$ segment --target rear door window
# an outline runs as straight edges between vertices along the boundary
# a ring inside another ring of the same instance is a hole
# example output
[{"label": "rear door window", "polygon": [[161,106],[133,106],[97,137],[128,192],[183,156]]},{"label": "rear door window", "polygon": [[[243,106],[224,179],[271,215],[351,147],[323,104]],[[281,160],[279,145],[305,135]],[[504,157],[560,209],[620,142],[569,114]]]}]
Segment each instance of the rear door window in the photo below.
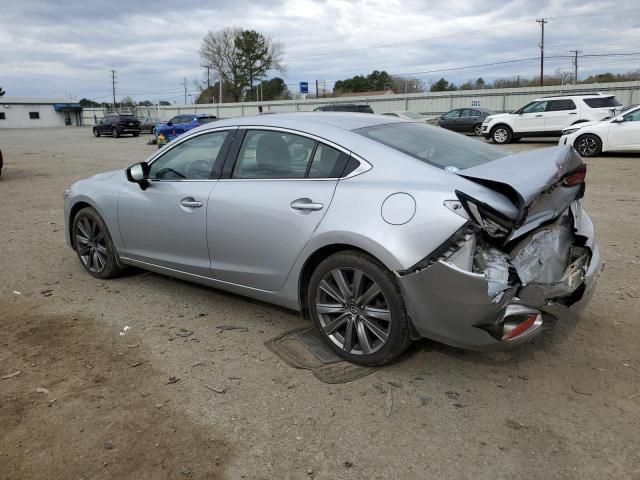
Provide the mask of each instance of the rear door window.
[{"label": "rear door window", "polygon": [[344,169],[344,162],[346,155],[335,149],[326,145],[319,143],[315,151],[308,175],[309,178],[338,178]]},{"label": "rear door window", "polygon": [[564,111],[575,110],[576,106],[572,99],[563,99],[561,100],[552,100],[547,103],[546,111]]},{"label": "rear door window", "polygon": [[233,179],[269,179],[292,178],[305,178],[307,169],[315,150],[316,142],[309,138],[284,132],[261,130],[249,130],[244,137],[232,175]]}]

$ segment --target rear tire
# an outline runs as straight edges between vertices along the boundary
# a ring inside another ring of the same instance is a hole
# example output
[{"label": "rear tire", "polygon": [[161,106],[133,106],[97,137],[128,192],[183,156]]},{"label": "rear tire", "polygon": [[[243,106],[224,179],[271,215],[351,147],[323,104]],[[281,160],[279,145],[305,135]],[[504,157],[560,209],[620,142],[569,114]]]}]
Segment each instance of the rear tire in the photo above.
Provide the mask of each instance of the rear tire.
[{"label": "rear tire", "polygon": [[73,244],[81,264],[87,272],[95,278],[106,279],[115,277],[123,273],[124,269],[118,266],[116,258],[116,251],[106,225],[96,210],[89,206],[80,210],[73,220],[72,232]]},{"label": "rear tire", "polygon": [[112,136],[113,138],[117,138],[120,137],[120,133],[118,132],[117,128],[114,127],[112,130]]},{"label": "rear tire", "polygon": [[401,292],[394,276],[384,265],[368,255],[357,251],[343,251],[330,256],[319,264],[311,276],[307,289],[307,305],[312,321],[329,347],[339,356],[353,363],[368,366],[377,366],[387,363],[402,353],[411,343],[409,336],[409,322]]},{"label": "rear tire", "polygon": [[133,137],[138,137],[140,133],[139,132],[137,133],[133,133]]},{"label": "rear tire", "polygon": [[584,134],[577,138],[574,143],[574,147],[582,157],[588,158],[592,157],[596,157],[602,153],[602,142],[600,138],[596,135],[592,134]]},{"label": "rear tire", "polygon": [[475,124],[473,128],[473,132],[475,136],[482,136],[482,124]]},{"label": "rear tire", "polygon": [[498,125],[492,129],[491,133],[491,137],[494,143],[501,144],[506,144],[510,143],[513,137],[513,132],[508,126],[504,125]]}]

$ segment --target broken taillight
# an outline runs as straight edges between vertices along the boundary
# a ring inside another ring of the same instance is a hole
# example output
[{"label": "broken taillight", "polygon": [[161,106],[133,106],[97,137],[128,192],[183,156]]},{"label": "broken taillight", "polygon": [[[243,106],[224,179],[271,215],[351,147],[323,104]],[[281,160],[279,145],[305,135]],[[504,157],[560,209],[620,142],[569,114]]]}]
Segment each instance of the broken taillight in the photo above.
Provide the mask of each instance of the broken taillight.
[{"label": "broken taillight", "polygon": [[504,341],[510,340],[515,338],[519,336],[533,326],[536,321],[541,316],[538,314],[528,314],[522,322],[515,324],[511,322],[505,322],[502,339]]},{"label": "broken taillight", "polygon": [[580,185],[584,183],[585,181],[587,170],[587,166],[585,165],[580,168],[572,172],[566,176],[562,182],[562,185],[566,187],[572,187]]}]

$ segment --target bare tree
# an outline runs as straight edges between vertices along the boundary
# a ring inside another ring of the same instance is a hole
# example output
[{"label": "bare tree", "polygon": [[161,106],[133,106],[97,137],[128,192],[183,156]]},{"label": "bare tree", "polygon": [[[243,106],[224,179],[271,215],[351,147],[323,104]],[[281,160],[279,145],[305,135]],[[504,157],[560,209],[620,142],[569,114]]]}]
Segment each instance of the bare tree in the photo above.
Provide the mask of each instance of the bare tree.
[{"label": "bare tree", "polygon": [[240,73],[239,53],[236,44],[236,38],[242,33],[242,29],[235,27],[227,27],[217,32],[209,31],[204,38],[200,50],[200,54],[202,58],[203,64],[211,67],[216,71],[221,78],[228,91],[232,94],[234,101],[239,101],[241,97],[243,88],[243,79]]},{"label": "bare tree", "polygon": [[395,93],[403,94],[401,93],[420,93],[426,91],[424,83],[421,79],[413,77],[397,76],[392,76],[392,80],[393,84],[392,89]]}]

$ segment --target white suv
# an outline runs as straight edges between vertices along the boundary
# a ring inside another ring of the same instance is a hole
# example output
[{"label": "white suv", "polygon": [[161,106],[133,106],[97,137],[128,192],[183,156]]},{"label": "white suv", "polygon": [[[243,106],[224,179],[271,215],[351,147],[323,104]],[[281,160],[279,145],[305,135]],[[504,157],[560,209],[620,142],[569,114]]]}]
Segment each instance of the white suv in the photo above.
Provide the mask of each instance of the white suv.
[{"label": "white suv", "polygon": [[614,116],[621,108],[621,104],[614,95],[608,95],[600,93],[587,94],[541,97],[511,113],[497,114],[486,117],[482,125],[482,133],[484,137],[500,144],[506,144],[524,137],[560,137],[564,128],[577,123],[597,121]]}]

